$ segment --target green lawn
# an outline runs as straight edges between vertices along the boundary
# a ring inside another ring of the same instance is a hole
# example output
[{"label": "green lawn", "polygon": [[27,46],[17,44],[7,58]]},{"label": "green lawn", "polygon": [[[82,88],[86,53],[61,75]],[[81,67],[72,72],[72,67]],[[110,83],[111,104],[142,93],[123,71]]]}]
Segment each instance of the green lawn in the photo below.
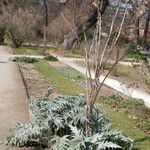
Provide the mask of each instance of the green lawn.
[{"label": "green lawn", "polygon": [[60,72],[63,73],[63,75],[67,77],[69,79],[76,81],[85,81],[85,77],[79,72],[73,69],[65,69]]},{"label": "green lawn", "polygon": [[57,53],[61,55],[63,55],[67,57],[74,57],[79,58],[83,56],[83,51],[80,49],[72,49],[68,51],[68,50],[59,49],[55,48],[46,48],[46,52],[43,51],[43,48],[34,47],[26,46],[22,46],[18,48],[13,48],[13,50],[15,54],[19,54],[22,55],[20,54],[33,55],[39,55],[48,54],[46,55],[53,53]]},{"label": "green lawn", "polygon": [[[111,122],[113,123],[113,127],[122,131],[123,133],[124,134],[128,136],[134,140],[134,149],[137,150],[150,150],[150,136],[143,131],[139,128],[137,127],[137,123],[133,120],[129,119],[127,115],[123,112],[115,110],[117,109],[112,108],[107,105],[101,105],[101,107],[104,111],[105,112],[107,117],[110,118],[111,118]],[[70,79],[74,78],[74,75],[72,74],[78,74],[78,72],[76,71],[70,74],[70,73],[61,72],[57,69],[51,66],[45,61],[40,61],[36,63],[35,64],[36,68],[45,76],[52,85],[55,85],[55,87],[58,91],[59,93],[63,94],[67,94],[72,95],[77,94],[83,92],[85,92],[85,90],[83,89],[77,84],[73,81]],[[99,103],[101,102],[99,101],[98,101]]]},{"label": "green lawn", "polygon": [[150,150],[150,135],[145,134],[145,133],[138,128],[137,129],[137,124],[133,121],[128,118],[124,113],[117,111],[114,109],[107,106],[101,105],[103,106],[101,106],[106,113],[109,119],[110,117],[113,123],[113,127],[122,131],[123,133],[124,134],[128,136],[134,140],[134,145],[135,149],[140,150]]},{"label": "green lawn", "polygon": [[35,64],[35,65],[38,71],[42,73],[48,80],[51,84],[55,86],[55,87],[61,95],[62,94],[67,94],[72,95],[82,93],[86,92],[85,91],[83,88],[79,87],[79,86],[76,82],[72,81],[69,79],[64,75],[60,73],[57,69],[52,66],[51,66],[45,61],[40,61],[36,63]]},{"label": "green lawn", "polygon": [[118,65],[117,67],[117,71],[116,69],[118,75],[126,76],[130,78],[131,79],[135,80],[139,82],[144,83],[149,86],[150,86],[150,76],[149,75],[145,75],[145,76],[137,71],[133,68],[128,66]]},{"label": "green lawn", "polygon": [[17,48],[13,48],[14,53],[17,54],[23,55],[21,54],[30,55],[43,55],[43,52],[41,48],[31,47],[24,46]]},{"label": "green lawn", "polygon": [[[147,85],[148,86],[150,86],[150,75],[144,75],[137,70],[133,67],[123,65],[119,64],[116,66],[116,73],[118,76],[122,76],[127,77],[133,80],[134,81],[138,81],[139,83],[143,83]],[[104,70],[109,70],[112,66],[112,64],[107,62],[108,63],[103,64]]]}]

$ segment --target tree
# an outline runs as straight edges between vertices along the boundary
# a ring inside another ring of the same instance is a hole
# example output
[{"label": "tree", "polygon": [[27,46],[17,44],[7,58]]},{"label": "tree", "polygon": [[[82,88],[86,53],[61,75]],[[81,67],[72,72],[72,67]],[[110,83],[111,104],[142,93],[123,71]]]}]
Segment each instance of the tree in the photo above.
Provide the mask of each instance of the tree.
[{"label": "tree", "polygon": [[135,19],[134,20],[134,26],[135,24],[134,29],[134,33],[133,33],[135,38],[134,39],[137,44],[141,44],[140,39],[140,19],[143,15],[145,12],[145,5],[144,4],[145,0],[140,0],[142,1],[136,0],[129,0],[129,1],[132,6],[132,15],[133,15]]},{"label": "tree", "polygon": [[145,1],[147,0],[126,0],[128,1],[124,0],[119,0],[124,3],[126,2],[130,4],[130,8],[129,6],[130,11],[129,12],[133,26],[132,32],[132,36],[135,43],[140,44],[141,44],[140,37],[140,20],[144,14],[145,12]]},{"label": "tree", "polygon": [[143,36],[144,40],[144,46],[146,49],[147,41],[147,37],[149,29],[150,15],[150,9],[147,13],[147,15],[145,21],[144,34]]},{"label": "tree", "polygon": [[34,36],[35,32],[34,33],[34,28],[37,24],[38,18],[39,16],[36,14],[35,13],[33,9],[28,9],[22,10],[24,9],[19,9],[12,13],[12,10],[7,11],[5,14],[5,18],[7,18],[8,19],[7,24],[7,30],[9,34],[9,36],[12,40],[13,43],[15,47],[19,47],[23,42],[25,40]]},{"label": "tree", "polygon": [[143,37],[144,39],[144,46],[146,49],[147,45],[147,37],[149,29],[150,15],[150,2],[148,1],[146,1],[145,4],[147,8],[147,9],[146,13],[147,11],[146,16],[145,22],[144,33]]},{"label": "tree", "polygon": [[4,39],[6,27],[5,29],[5,21],[3,16],[4,2],[5,1],[0,1],[0,45],[3,44],[4,44]]},{"label": "tree", "polygon": [[[116,7],[116,12],[112,19],[111,25],[109,31],[108,37],[104,38],[102,38],[102,18],[103,12],[102,14],[100,10],[102,10],[97,7],[98,17],[97,25],[96,28],[92,43],[91,47],[90,48],[86,47],[84,48],[86,56],[86,61],[87,74],[87,78],[89,78],[90,82],[90,90],[91,91],[87,92],[87,118],[92,121],[93,107],[96,101],[100,91],[105,81],[111,72],[120,60],[123,59],[126,54],[128,50],[128,47],[125,52],[125,53],[116,60],[115,60],[105,77],[101,77],[104,67],[103,65],[107,62],[111,54],[114,47],[117,43],[120,36],[125,19],[127,12],[127,7],[128,6],[124,7],[124,12],[122,15],[122,19],[120,23],[120,25],[118,25],[117,34],[114,35],[113,32],[114,27],[115,23],[120,7]],[[90,62],[93,59],[94,64],[94,68],[91,68]],[[90,132],[87,128],[88,134],[90,134]],[[111,40],[111,38],[113,35],[113,40]],[[85,38],[85,39],[87,43],[86,35]],[[91,70],[94,69],[94,71]],[[87,127],[88,129],[88,124]],[[109,43],[109,47],[108,45]]]},{"label": "tree", "polygon": [[43,12],[44,16],[43,14],[44,18],[44,28],[43,37],[43,41],[44,45],[46,45],[47,33],[47,29],[49,21],[49,14],[48,5],[48,1],[46,0],[41,0],[40,4],[42,8]]},{"label": "tree", "polygon": [[[111,24],[108,35],[104,39],[102,36],[102,17],[105,11],[108,4],[107,5],[108,0],[107,2],[106,0],[104,5],[104,1],[99,1],[95,0],[97,1],[93,1],[93,12],[95,12],[95,15],[92,17],[90,17],[91,21],[89,21],[89,20],[85,22],[75,30],[72,30],[74,36],[69,37],[69,39],[70,39],[68,43],[73,43],[73,40],[77,39],[77,41],[82,34],[83,34],[86,44],[84,45],[88,45],[87,37],[86,36],[86,32],[89,27],[91,27],[91,23],[92,21],[92,25],[94,25],[96,21],[96,28],[93,37],[92,43],[90,47],[91,48],[85,47],[80,43],[81,47],[83,48],[85,52],[87,73],[87,78],[91,79],[90,80],[90,90],[87,94],[87,118],[92,121],[92,118],[93,108],[99,93],[105,81],[118,62],[122,59],[123,59],[128,49],[128,47],[126,51],[121,57],[118,56],[115,61],[108,73],[102,80],[100,84],[100,78],[103,72],[104,65],[108,60],[111,54],[114,47],[117,43],[120,36],[128,9],[126,1],[125,6],[123,10],[123,13],[120,13],[122,16],[120,23],[116,29],[115,35],[113,31],[115,29],[114,28],[120,8],[120,4],[114,7],[115,11],[113,18],[111,18]],[[95,68],[94,69],[94,73],[91,72],[93,72],[91,67],[90,62],[92,59],[93,56],[95,58],[93,59]],[[97,17],[96,16],[95,21],[93,18],[96,14]],[[79,33],[81,33],[81,34],[79,37]]]},{"label": "tree", "polygon": [[28,40],[30,37],[30,41],[34,40],[35,38],[35,37],[41,29],[41,17],[37,9],[34,8],[32,4],[34,0],[30,0],[26,1],[22,0],[2,0],[4,1],[0,1],[0,35],[1,33],[0,39],[2,44],[4,40],[4,35],[7,34],[12,41],[15,47],[19,47],[22,43],[22,42]]},{"label": "tree", "polygon": [[[97,15],[98,17],[97,10],[96,8],[99,3],[99,1],[95,1],[97,0],[93,1],[92,0],[92,4],[90,1],[85,2],[84,5],[86,2],[87,9],[89,9],[88,15],[86,19],[82,22],[76,21],[76,32],[74,32],[74,30],[68,35],[65,37],[64,43],[65,49],[69,49],[73,47],[74,42],[82,38],[85,32],[91,28],[97,21]],[[104,13],[106,8],[108,5],[108,0],[103,0],[101,1],[101,5],[102,5],[100,9],[102,15]],[[71,8],[72,4],[72,2],[70,5],[69,0],[67,1],[63,1],[64,4],[65,2],[65,6],[67,6]],[[77,4],[76,8],[78,6]],[[75,15],[77,15],[76,13]],[[76,18],[75,20],[77,20]]]},{"label": "tree", "polygon": [[0,28],[0,45],[4,44],[4,40],[5,32],[5,28],[1,27]]}]

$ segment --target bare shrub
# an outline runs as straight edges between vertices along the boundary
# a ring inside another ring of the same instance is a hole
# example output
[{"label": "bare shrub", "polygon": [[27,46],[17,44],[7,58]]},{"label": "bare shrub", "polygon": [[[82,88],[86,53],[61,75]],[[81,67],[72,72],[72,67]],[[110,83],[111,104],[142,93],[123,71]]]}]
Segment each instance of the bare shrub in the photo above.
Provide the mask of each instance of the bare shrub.
[{"label": "bare shrub", "polygon": [[5,18],[7,18],[7,23],[6,21],[7,26],[7,30],[9,34],[9,36],[13,43],[15,47],[19,47],[23,42],[25,40],[30,38],[34,38],[35,36],[35,34],[34,29],[37,24],[38,20],[39,20],[39,16],[34,13],[32,9],[25,9],[27,10],[18,9],[18,10],[12,13],[11,11],[6,11],[4,14]]}]

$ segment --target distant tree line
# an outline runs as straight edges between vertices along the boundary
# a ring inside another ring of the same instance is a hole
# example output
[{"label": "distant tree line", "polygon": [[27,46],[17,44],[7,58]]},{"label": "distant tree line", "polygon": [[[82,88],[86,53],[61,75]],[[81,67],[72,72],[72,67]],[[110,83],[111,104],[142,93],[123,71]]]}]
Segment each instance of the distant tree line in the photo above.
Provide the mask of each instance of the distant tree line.
[{"label": "distant tree line", "polygon": [[[147,47],[149,43],[148,38],[149,27],[150,15],[150,4],[149,0],[101,0],[103,1],[97,0],[60,0],[0,0],[0,44],[3,44],[5,38],[11,40],[15,47],[19,47],[23,42],[29,42],[43,43],[45,44],[50,42],[58,45],[62,44],[65,49],[69,49],[73,47],[75,42],[78,43],[78,41],[82,40],[84,33],[92,36],[93,30],[96,24],[98,15],[97,14],[97,5],[104,16],[102,22],[102,27],[106,29],[105,31],[107,35],[107,28],[110,24],[110,18],[111,18],[115,8],[119,5],[120,9],[120,12],[125,9],[125,3],[128,3],[128,15],[125,22],[127,28],[124,28],[124,32],[130,32],[130,34],[127,38],[142,46]],[[145,28],[141,29],[141,21],[144,25]],[[140,34],[141,30],[143,30],[143,35]],[[117,16],[119,21],[119,14],[118,16]],[[117,23],[115,26],[117,27]],[[97,4],[102,3],[99,5]]]}]

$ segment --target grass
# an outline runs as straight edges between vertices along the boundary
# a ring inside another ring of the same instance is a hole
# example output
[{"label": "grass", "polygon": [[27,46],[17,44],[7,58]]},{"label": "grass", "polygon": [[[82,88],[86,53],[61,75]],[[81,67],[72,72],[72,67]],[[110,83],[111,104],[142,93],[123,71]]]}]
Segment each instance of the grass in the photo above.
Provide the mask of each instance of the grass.
[{"label": "grass", "polygon": [[31,47],[24,46],[17,48],[13,48],[15,54],[19,54],[22,55],[20,54],[31,55],[43,55],[43,53],[42,49],[34,47]]},{"label": "grass", "polygon": [[125,113],[128,118],[129,118],[135,122],[136,122],[137,126],[138,127],[145,132],[148,131],[150,131],[150,109],[146,107],[143,101],[142,100],[132,99],[133,98],[124,99],[120,96],[112,95],[114,96],[102,97],[101,97],[100,101],[101,103],[106,105],[112,108],[114,108],[120,111]]},{"label": "grass", "polygon": [[73,69],[65,69],[60,71],[62,72],[60,73],[64,73],[62,74],[67,77],[69,79],[76,81],[85,81],[85,77],[80,73],[77,71]]},{"label": "grass", "polygon": [[79,85],[72,81],[62,74],[55,68],[51,66],[45,61],[44,60],[42,61],[42,60],[36,63],[35,64],[36,67],[38,71],[42,73],[48,80],[51,84],[55,86],[55,87],[58,91],[61,94],[65,94],[72,95],[82,93],[86,92],[85,91],[83,88],[79,87]]},{"label": "grass", "polygon": [[[149,75],[145,75],[145,76],[141,74],[141,73],[137,71],[132,67],[127,66],[123,65],[119,65],[121,64],[117,65],[116,70],[116,74],[120,76],[124,76],[129,78],[135,81],[138,81],[139,83],[143,83],[147,85],[149,88],[150,86],[150,77]],[[103,65],[104,69],[105,70],[109,70],[112,65],[109,63],[107,63]]]},{"label": "grass", "polygon": [[128,54],[129,59],[130,58],[137,59],[141,59],[141,60],[145,59],[149,59],[150,57],[150,55],[146,53],[141,53],[141,52],[137,50],[134,50],[132,51]]},{"label": "grass", "polygon": [[144,78],[144,80],[147,86],[150,87],[150,76],[148,76]]},{"label": "grass", "polygon": [[[142,74],[134,69],[134,67],[127,66],[119,64],[116,66],[116,74],[119,76],[124,76],[129,78],[135,81],[137,81],[141,83],[145,83],[146,85],[150,86],[150,76],[148,75],[143,76]],[[108,63],[104,63],[103,66],[104,70],[109,70],[111,68],[112,64],[107,62]]]},{"label": "grass", "polygon": [[[76,71],[65,70],[63,71],[62,72],[51,66],[46,62],[47,61],[42,60],[36,63],[35,62],[35,67],[47,78],[50,83],[54,85],[56,89],[59,93],[64,94],[72,95],[85,92],[86,91],[73,81],[70,80],[82,80],[83,76],[81,76],[81,74]],[[137,123],[134,121],[128,118],[128,116],[123,112],[117,111],[116,109],[112,108],[107,105],[103,105],[100,107],[102,107],[109,119],[110,117],[113,123],[113,127],[118,129],[120,130],[126,135],[130,137],[134,140],[134,145],[135,149],[140,150],[150,150],[150,136],[145,133],[140,129],[137,127]],[[133,78],[139,80],[139,77],[135,71],[131,70],[129,72],[129,69],[124,67],[124,68],[119,67],[119,72],[125,75],[128,75]],[[27,50],[29,48],[23,47],[16,50],[17,54],[36,54],[34,55],[39,54],[38,49],[36,52],[35,50],[35,49],[36,48]]]},{"label": "grass", "polygon": [[51,52],[59,54],[64,56],[69,57],[81,58],[84,54],[84,52],[79,48],[73,48],[69,50],[59,49],[52,48],[47,51],[50,55]]},{"label": "grass", "polygon": [[134,80],[141,81],[142,81],[142,78],[140,74],[132,68],[127,66],[118,65],[117,67],[117,71],[116,69],[118,75],[121,75],[126,76]]},{"label": "grass", "polygon": [[139,150],[150,150],[150,136],[146,134],[141,130],[138,128],[137,127],[135,122],[131,120],[122,112],[117,111],[114,109],[104,105],[101,106],[106,113],[109,119],[110,117],[113,123],[113,128],[115,128],[121,130],[123,134],[127,135],[128,136],[134,140],[134,149]]},{"label": "grass", "polygon": [[144,60],[150,58],[150,55],[146,53],[142,53],[141,50],[136,43],[132,43],[130,46],[128,56],[129,58],[138,59]]},{"label": "grass", "polygon": [[145,75],[145,76],[139,73],[138,71],[134,70],[135,69],[127,66],[118,65],[117,67],[117,71],[116,69],[118,75],[122,75],[130,78],[130,79],[138,81],[138,82],[146,84],[148,86],[150,86],[150,76],[149,75]]},{"label": "grass", "polygon": [[[68,57],[77,57],[79,58],[83,56],[83,54],[84,54],[82,50],[78,48],[74,49],[76,48],[70,50],[66,50],[54,48],[47,48],[46,52],[44,53],[48,54],[51,54],[51,52],[55,53],[56,51],[59,55],[59,53]],[[43,51],[42,48],[33,47],[29,46],[22,46],[18,48],[13,48],[13,50],[15,54],[19,54],[22,55],[20,54],[31,55],[43,55]]]},{"label": "grass", "polygon": [[73,50],[72,48],[70,52],[73,54],[81,56],[84,56],[84,51],[81,50],[81,48],[73,48]]}]

